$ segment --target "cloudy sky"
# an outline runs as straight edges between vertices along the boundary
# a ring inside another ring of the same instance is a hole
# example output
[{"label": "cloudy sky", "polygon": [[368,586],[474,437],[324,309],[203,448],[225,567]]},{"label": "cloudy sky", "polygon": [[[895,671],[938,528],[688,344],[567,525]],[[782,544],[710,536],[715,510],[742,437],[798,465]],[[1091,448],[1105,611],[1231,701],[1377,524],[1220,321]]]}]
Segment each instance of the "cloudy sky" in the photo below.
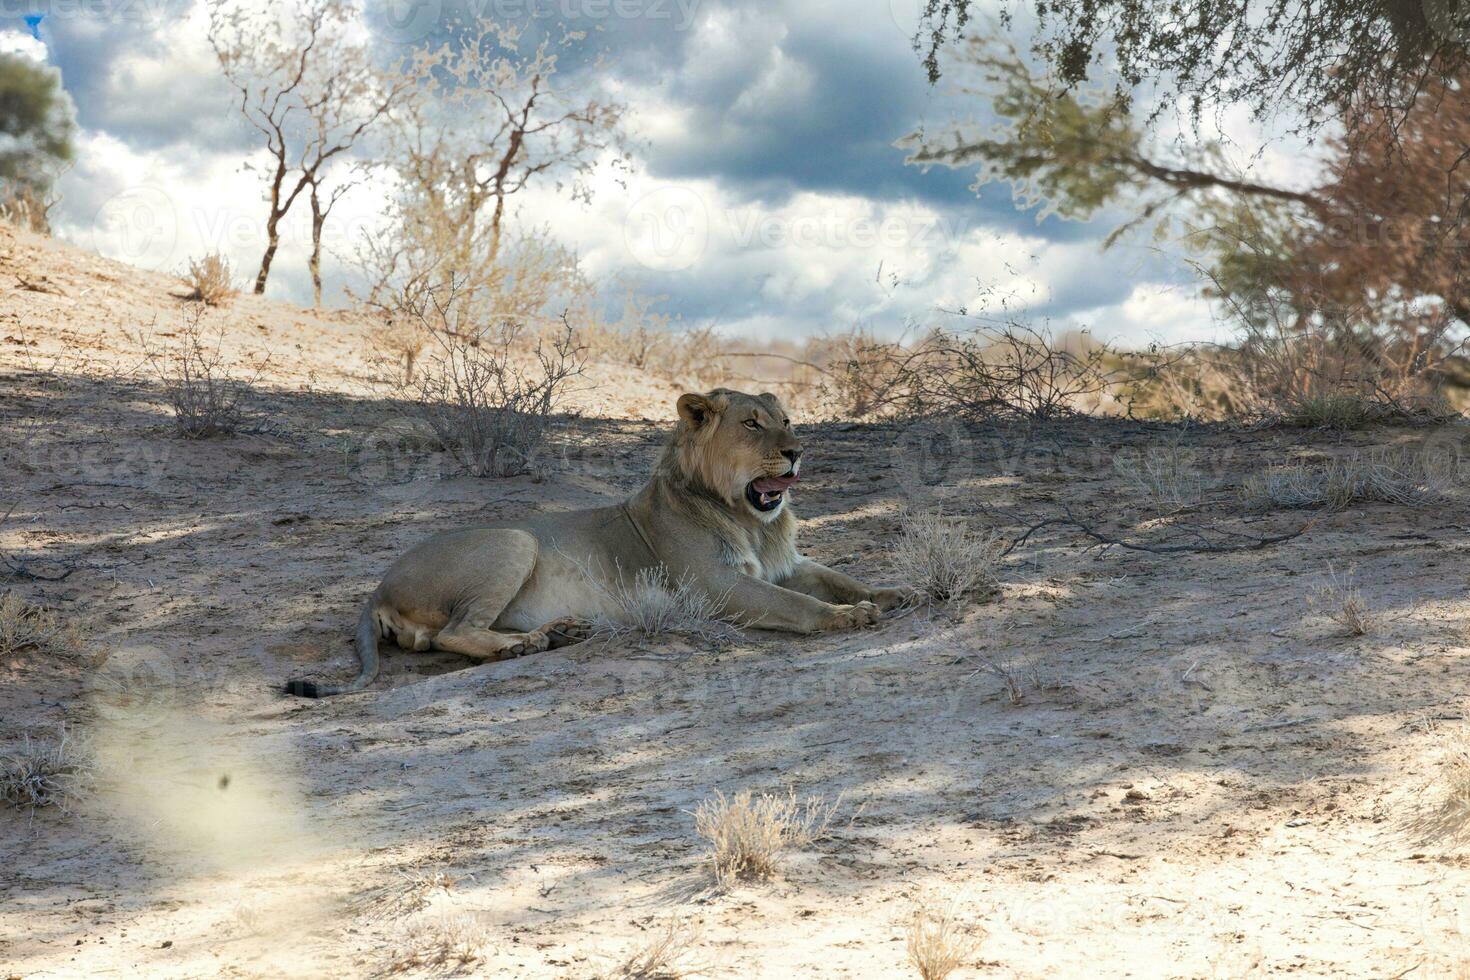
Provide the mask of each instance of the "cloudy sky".
[{"label": "cloudy sky", "polygon": [[[1117,215],[1080,224],[1018,211],[1004,185],[972,190],[973,173],[908,166],[895,141],[920,127],[943,128],[958,117],[983,117],[985,110],[944,82],[931,88],[909,44],[920,0],[394,0],[373,6],[365,27],[386,58],[469,14],[588,31],[602,64],[568,62],[561,86],[606,91],[627,105],[635,152],[631,175],[600,167],[589,202],[575,201],[548,183],[518,201],[518,220],[545,227],[577,251],[594,276],[632,282],[683,321],[761,337],[797,336],[863,326],[887,335],[941,318],[935,308],[978,307],[996,295],[1056,329],[1080,327],[1129,343],[1222,337],[1186,268],[1170,251],[1146,240],[1100,249]],[[204,6],[184,0],[71,0],[7,6],[0,44],[56,64],[77,105],[82,137],[53,222],[60,237],[140,265],[173,271],[211,249],[228,254],[242,274],[253,273],[263,245],[262,153],[242,126],[208,44]],[[342,302],[356,237],[377,223],[387,188],[374,182],[357,188],[334,212],[325,265],[328,300]],[[290,218],[268,291],[283,299],[310,302],[305,201]]]}]

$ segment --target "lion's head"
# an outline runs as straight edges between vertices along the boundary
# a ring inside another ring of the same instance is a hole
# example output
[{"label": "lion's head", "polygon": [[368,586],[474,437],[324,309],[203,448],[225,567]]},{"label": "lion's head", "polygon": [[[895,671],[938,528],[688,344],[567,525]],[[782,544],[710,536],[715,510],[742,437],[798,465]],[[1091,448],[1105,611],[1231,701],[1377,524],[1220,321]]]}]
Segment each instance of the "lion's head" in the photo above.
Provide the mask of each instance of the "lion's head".
[{"label": "lion's head", "polygon": [[731,509],[744,509],[764,521],[772,521],[782,512],[789,487],[797,481],[802,449],[788,415],[774,394],[752,395],[727,389],[716,389],[705,394],[683,394],[676,403],[679,416],[666,457],[683,478],[724,501]]}]

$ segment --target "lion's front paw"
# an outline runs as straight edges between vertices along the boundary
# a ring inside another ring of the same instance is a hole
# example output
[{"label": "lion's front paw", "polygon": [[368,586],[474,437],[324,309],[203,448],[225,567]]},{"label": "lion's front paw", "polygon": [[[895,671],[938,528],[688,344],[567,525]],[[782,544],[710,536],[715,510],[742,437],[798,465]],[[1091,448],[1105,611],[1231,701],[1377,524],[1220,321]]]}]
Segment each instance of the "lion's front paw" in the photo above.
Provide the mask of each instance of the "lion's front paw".
[{"label": "lion's front paw", "polygon": [[853,629],[876,624],[880,615],[880,609],[873,603],[866,600],[852,605],[836,606],[830,622],[827,628],[833,630]]},{"label": "lion's front paw", "polygon": [[918,600],[921,594],[918,590],[904,587],[886,588],[873,590],[872,601],[882,612],[887,612]]}]

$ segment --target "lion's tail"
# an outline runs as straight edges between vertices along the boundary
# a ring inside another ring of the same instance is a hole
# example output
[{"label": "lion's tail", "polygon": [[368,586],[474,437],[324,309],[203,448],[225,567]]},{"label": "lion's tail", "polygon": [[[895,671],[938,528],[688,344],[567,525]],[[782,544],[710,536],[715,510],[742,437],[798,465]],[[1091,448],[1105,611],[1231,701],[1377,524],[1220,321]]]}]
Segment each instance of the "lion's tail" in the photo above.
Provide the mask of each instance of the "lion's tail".
[{"label": "lion's tail", "polygon": [[379,672],[378,633],[374,600],[370,599],[365,605],[359,618],[356,636],[356,650],[360,664],[359,673],[348,683],[336,686],[322,685],[306,680],[290,680],[285,686],[285,692],[289,695],[311,698],[318,698],[359,691],[371,684]]}]

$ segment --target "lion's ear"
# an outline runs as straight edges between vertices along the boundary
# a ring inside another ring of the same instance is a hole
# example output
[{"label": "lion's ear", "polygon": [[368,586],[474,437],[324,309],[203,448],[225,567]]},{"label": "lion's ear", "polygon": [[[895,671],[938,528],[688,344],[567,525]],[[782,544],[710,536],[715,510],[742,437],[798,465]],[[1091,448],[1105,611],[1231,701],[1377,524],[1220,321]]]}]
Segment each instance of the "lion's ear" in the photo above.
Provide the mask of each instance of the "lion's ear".
[{"label": "lion's ear", "polygon": [[704,425],[713,415],[719,412],[718,406],[703,394],[687,393],[679,397],[677,404],[677,409],[679,416],[695,429]]}]

